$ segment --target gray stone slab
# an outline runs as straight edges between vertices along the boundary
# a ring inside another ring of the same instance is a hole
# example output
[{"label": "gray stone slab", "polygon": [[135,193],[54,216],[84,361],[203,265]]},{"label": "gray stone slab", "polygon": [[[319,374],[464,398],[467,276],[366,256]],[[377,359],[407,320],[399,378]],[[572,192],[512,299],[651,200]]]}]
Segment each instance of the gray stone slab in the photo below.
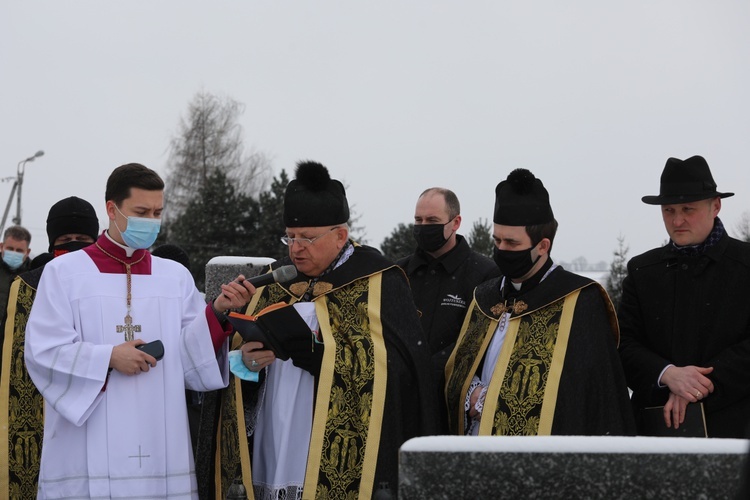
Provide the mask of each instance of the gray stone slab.
[{"label": "gray stone slab", "polygon": [[236,278],[240,273],[247,277],[255,276],[266,270],[268,266],[274,259],[263,257],[218,256],[211,259],[206,266],[206,274],[205,289],[207,301],[212,301],[218,296],[221,284],[226,283]]},{"label": "gray stone slab", "polygon": [[[746,440],[690,439],[686,438],[540,437],[513,438],[435,437],[419,439],[432,441],[420,443],[407,442],[400,452],[399,475],[399,499],[444,499],[513,498],[563,499],[582,498],[631,499],[683,498],[704,499],[736,498],[740,483],[741,470],[748,448]],[[509,439],[514,441],[511,446],[505,446]],[[547,440],[548,446],[539,445]]]}]

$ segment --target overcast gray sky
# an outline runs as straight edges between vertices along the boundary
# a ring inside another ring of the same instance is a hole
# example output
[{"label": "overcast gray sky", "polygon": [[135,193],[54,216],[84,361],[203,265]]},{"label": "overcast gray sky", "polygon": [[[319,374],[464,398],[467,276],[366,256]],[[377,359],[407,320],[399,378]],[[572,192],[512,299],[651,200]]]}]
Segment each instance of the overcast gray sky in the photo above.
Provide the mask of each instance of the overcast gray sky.
[{"label": "overcast gray sky", "polygon": [[[193,95],[200,90],[231,97],[247,105],[242,119],[247,145],[271,156],[275,175],[283,168],[291,174],[298,159],[318,160],[349,186],[348,195],[367,230],[366,239],[377,247],[399,222],[411,222],[417,195],[425,188],[438,185],[453,189],[461,199],[465,235],[475,220],[492,216],[495,185],[517,166],[531,169],[547,186],[560,228],[552,257],[561,262],[584,256],[589,262],[610,261],[619,234],[624,235],[632,256],[662,243],[666,239],[658,208],[642,204],[640,196],[659,193],[659,176],[667,157],[706,156],[720,190],[738,193],[724,202],[721,216],[730,232],[750,205],[750,129],[750,2],[681,0],[610,2],[600,1],[437,1],[319,2],[78,1],[74,0],[0,3],[0,177],[15,176],[17,163],[41,148],[46,154],[25,168],[22,223],[33,231],[32,251],[46,250],[45,218],[51,203],[73,194],[92,201],[104,224],[104,188],[107,176],[118,165],[135,160],[164,174],[169,142]],[[0,183],[0,211],[5,207],[12,182]]]}]

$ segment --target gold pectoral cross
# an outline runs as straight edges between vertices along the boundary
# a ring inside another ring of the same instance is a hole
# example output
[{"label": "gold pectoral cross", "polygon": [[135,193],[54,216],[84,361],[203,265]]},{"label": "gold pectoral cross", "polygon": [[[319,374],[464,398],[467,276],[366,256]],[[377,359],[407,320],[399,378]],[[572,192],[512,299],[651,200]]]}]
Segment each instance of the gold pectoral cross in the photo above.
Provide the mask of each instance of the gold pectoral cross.
[{"label": "gold pectoral cross", "polygon": [[124,338],[126,342],[134,340],[134,333],[141,333],[141,325],[132,325],[132,317],[128,313],[124,319],[124,325],[117,325],[116,328],[117,333],[124,333]]}]

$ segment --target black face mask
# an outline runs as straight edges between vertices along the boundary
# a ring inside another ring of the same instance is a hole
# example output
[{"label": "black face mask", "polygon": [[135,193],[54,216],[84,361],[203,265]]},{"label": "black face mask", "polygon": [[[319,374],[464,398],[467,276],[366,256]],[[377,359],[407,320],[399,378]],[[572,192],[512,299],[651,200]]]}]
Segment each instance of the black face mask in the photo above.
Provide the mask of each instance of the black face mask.
[{"label": "black face mask", "polygon": [[444,236],[444,226],[451,222],[451,221],[444,224],[415,224],[413,227],[413,234],[417,244],[418,248],[426,252],[436,252],[446,244],[447,240]]},{"label": "black face mask", "polygon": [[52,251],[54,258],[64,254],[82,249],[92,244],[91,242],[77,241],[71,241],[52,247]]},{"label": "black face mask", "polygon": [[536,260],[532,261],[531,252],[534,247],[520,251],[499,250],[496,246],[493,250],[493,259],[503,275],[511,279],[517,279],[527,274],[533,267],[542,255],[538,255]]}]

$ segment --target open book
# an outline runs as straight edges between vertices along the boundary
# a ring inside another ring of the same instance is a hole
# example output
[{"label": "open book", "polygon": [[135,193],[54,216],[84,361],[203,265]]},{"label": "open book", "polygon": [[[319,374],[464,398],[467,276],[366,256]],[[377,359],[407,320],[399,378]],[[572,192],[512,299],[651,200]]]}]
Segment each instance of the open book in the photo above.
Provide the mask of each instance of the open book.
[{"label": "open book", "polygon": [[291,357],[286,347],[294,345],[309,345],[311,350],[314,339],[312,330],[291,304],[278,303],[267,307],[254,316],[250,316],[233,312],[228,315],[228,319],[244,341],[254,341],[261,342],[265,348],[273,351],[278,359],[287,360]]}]

